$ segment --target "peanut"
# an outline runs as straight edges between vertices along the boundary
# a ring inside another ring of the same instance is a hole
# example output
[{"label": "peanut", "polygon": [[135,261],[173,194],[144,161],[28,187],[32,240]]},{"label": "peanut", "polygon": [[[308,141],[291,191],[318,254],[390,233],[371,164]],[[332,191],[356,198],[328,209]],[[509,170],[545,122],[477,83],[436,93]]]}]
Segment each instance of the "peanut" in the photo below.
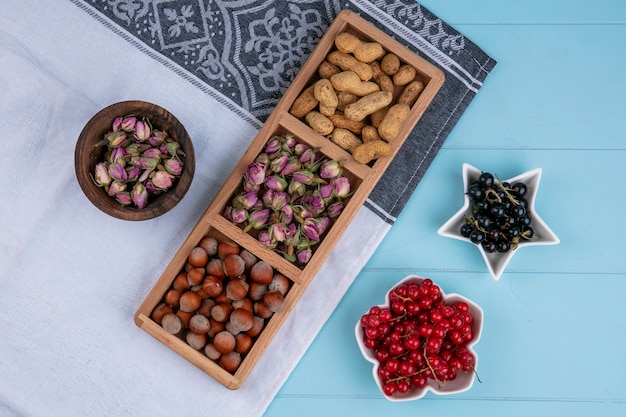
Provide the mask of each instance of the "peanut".
[{"label": "peanut", "polygon": [[335,65],[331,64],[326,61],[324,61],[319,65],[318,70],[318,75],[322,78],[329,78],[333,75],[341,71],[340,68]]},{"label": "peanut", "polygon": [[327,135],[333,132],[334,126],[332,122],[324,115],[317,111],[311,111],[305,115],[305,119],[311,128],[317,132],[323,135]]},{"label": "peanut", "polygon": [[386,74],[382,70],[380,65],[378,61],[370,62],[370,66],[372,69],[373,77],[372,79],[379,87],[382,91],[388,91],[394,93],[394,87],[392,79]]},{"label": "peanut", "polygon": [[346,106],[355,102],[359,99],[358,98],[357,96],[351,93],[344,91],[338,91],[337,94],[338,99],[338,103],[337,110],[342,112],[344,111]]},{"label": "peanut", "polygon": [[380,136],[379,136],[377,128],[373,126],[367,125],[368,126],[364,126],[361,132],[361,137],[364,143],[370,142],[378,140],[381,140]]},{"label": "peanut", "polygon": [[336,144],[345,150],[352,152],[360,145],[362,144],[362,141],[353,133],[346,129],[339,128],[335,128],[332,132],[331,136],[331,140]]},{"label": "peanut", "polygon": [[388,110],[388,108],[383,108],[381,109],[376,111],[370,115],[370,119],[371,125],[377,128],[380,124],[380,123],[384,118]]},{"label": "peanut", "polygon": [[394,85],[399,86],[405,85],[411,82],[415,78],[416,72],[415,68],[407,64],[403,64],[405,65],[401,65],[397,72],[393,76],[393,81]]},{"label": "peanut", "polygon": [[390,141],[394,139],[398,134],[402,124],[409,114],[411,108],[406,104],[395,104],[390,108],[378,127],[379,134],[383,140]]},{"label": "peanut", "polygon": [[349,105],[345,108],[344,115],[347,119],[352,120],[361,121],[367,116],[376,111],[388,106],[391,102],[393,98],[393,93],[386,91],[379,91],[367,95],[361,98],[355,103]]},{"label": "peanut", "polygon": [[415,102],[424,88],[423,82],[415,80],[406,85],[406,86],[398,98],[397,103],[404,104],[408,104],[406,105],[412,106]]},{"label": "peanut", "polygon": [[344,71],[352,71],[356,73],[362,81],[369,81],[372,77],[372,71],[369,65],[365,63],[358,61],[354,56],[337,51],[332,51],[327,57],[328,62],[339,67]]},{"label": "peanut", "polygon": [[319,102],[314,95],[314,84],[304,90],[300,95],[294,102],[289,111],[291,114],[298,118],[304,117],[308,113],[318,106]]},{"label": "peanut", "polygon": [[328,79],[319,79],[314,85],[314,95],[315,99],[319,101],[319,112],[326,116],[330,116],[334,114],[338,103],[338,99],[335,91],[331,83]]},{"label": "peanut", "polygon": [[392,53],[388,53],[381,59],[381,68],[384,73],[391,76],[395,74],[399,69],[400,65],[400,61],[397,55]]},{"label": "peanut", "polygon": [[376,42],[364,42],[357,46],[353,53],[354,57],[361,62],[368,63],[378,60],[384,56],[386,52],[380,44]]},{"label": "peanut", "polygon": [[380,90],[376,83],[369,81],[362,81],[358,75],[351,71],[343,71],[330,77],[330,80],[335,90],[348,92],[360,97]]},{"label": "peanut", "polygon": [[362,41],[356,36],[350,33],[344,32],[339,33],[335,39],[335,45],[340,52],[345,53],[350,53],[354,52],[357,47],[362,44]]},{"label": "peanut", "polygon": [[360,135],[363,128],[366,127],[365,123],[362,121],[356,121],[345,118],[343,114],[338,112],[333,115],[328,117],[336,128],[343,128],[349,130],[355,134]]},{"label": "peanut", "polygon": [[384,157],[388,156],[391,152],[391,146],[387,143],[383,141],[373,141],[365,143],[358,146],[352,153],[353,158],[359,163],[366,164],[379,157]]}]

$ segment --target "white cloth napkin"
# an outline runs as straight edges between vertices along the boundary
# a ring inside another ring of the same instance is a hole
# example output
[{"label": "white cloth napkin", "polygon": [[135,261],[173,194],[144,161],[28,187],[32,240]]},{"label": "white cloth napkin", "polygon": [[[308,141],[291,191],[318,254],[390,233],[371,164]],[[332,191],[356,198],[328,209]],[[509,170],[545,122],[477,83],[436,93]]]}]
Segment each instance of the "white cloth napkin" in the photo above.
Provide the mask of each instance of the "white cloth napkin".
[{"label": "white cloth napkin", "polygon": [[[390,227],[393,220],[376,213],[374,200],[362,208],[241,389],[228,390],[133,324],[134,312],[155,283],[256,134],[261,122],[243,109],[222,105],[227,98],[213,91],[190,73],[184,78],[174,73],[184,71],[104,18],[78,1],[5,0],[0,7],[0,124],[2,157],[0,172],[0,415],[5,416],[253,416],[262,414]],[[123,222],[98,211],[83,195],[75,178],[73,158],[75,142],[82,128],[92,115],[111,103],[132,99],[149,101],[165,107],[181,120],[193,139],[197,160],[194,182],[182,202],[169,213],[145,222]],[[439,128],[442,142],[454,122]]]}]

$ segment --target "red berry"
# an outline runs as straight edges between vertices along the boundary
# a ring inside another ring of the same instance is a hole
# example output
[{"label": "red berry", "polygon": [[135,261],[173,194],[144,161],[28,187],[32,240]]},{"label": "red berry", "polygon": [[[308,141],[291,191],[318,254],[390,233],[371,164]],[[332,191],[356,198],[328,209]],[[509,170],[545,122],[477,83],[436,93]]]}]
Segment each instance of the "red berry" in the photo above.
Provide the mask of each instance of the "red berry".
[{"label": "red berry", "polygon": [[402,376],[408,377],[412,375],[416,372],[417,369],[414,363],[408,360],[406,360],[401,362],[400,366],[399,371]]},{"label": "red berry", "polygon": [[375,356],[378,362],[381,363],[382,363],[389,359],[389,352],[387,349],[381,348],[382,349],[377,349],[375,352]]},{"label": "red berry", "polygon": [[419,300],[419,305],[421,309],[426,310],[430,309],[433,303],[433,301],[431,297],[425,296],[426,297],[421,297]]},{"label": "red berry", "polygon": [[416,315],[421,311],[419,302],[415,301],[408,301],[405,303],[405,307],[407,314],[410,316],[414,316]]},{"label": "red berry", "polygon": [[366,337],[364,337],[363,343],[366,348],[371,349],[372,349],[376,348],[377,344],[377,342],[375,339],[371,339]]},{"label": "red berry", "polygon": [[385,364],[386,369],[392,374],[398,372],[401,363],[399,359],[395,358],[389,358]]},{"label": "red berry", "polygon": [[433,328],[434,327],[430,324],[428,323],[424,323],[419,326],[419,331],[420,335],[424,337],[428,337],[432,334]]},{"label": "red berry", "polygon": [[400,342],[392,342],[389,347],[389,354],[392,356],[398,356],[402,355],[405,351],[404,343]]},{"label": "red berry", "polygon": [[426,386],[428,380],[426,376],[423,374],[417,374],[412,377],[411,380],[412,385],[417,388],[422,388]]},{"label": "red berry", "polygon": [[404,345],[405,349],[410,351],[419,348],[420,344],[420,339],[418,335],[414,335],[409,337],[404,340]]},{"label": "red berry", "polygon": [[469,312],[469,306],[466,302],[460,301],[454,305],[454,309],[459,312],[463,312],[465,313]]},{"label": "red berry", "polygon": [[430,311],[430,317],[429,317],[431,322],[436,323],[440,322],[443,318],[443,315],[440,309],[434,309]]},{"label": "red berry", "polygon": [[395,314],[399,315],[403,315],[405,312],[405,307],[404,302],[400,300],[397,300],[391,303],[391,309]]},{"label": "red berry", "polygon": [[396,391],[397,393],[397,383],[393,382],[388,382],[383,385],[383,391],[386,396],[392,396]]},{"label": "red berry", "polygon": [[412,283],[408,285],[407,296],[412,300],[417,300],[420,296],[420,287],[417,283]]},{"label": "red berry", "polygon": [[406,392],[410,389],[411,385],[410,384],[407,380],[402,380],[397,383],[397,392],[401,393],[405,393]]},{"label": "red berry", "polygon": [[392,312],[387,308],[385,308],[378,314],[379,318],[382,322],[386,322],[390,321],[393,317]]},{"label": "red berry", "polygon": [[367,327],[363,330],[365,330],[365,336],[370,339],[376,339],[378,336],[378,328],[376,327]]},{"label": "red berry", "polygon": [[427,339],[426,344],[426,350],[429,352],[435,353],[440,351],[443,341],[442,339],[434,337],[431,337]]}]

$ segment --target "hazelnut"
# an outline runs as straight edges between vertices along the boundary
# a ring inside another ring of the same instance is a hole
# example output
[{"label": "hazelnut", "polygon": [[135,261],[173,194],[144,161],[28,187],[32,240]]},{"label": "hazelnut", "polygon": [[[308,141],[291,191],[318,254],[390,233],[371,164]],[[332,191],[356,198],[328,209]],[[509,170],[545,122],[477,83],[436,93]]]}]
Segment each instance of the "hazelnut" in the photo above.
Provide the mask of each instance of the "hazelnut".
[{"label": "hazelnut", "polygon": [[217,334],[225,329],[224,323],[216,321],[213,317],[209,317],[209,322],[210,320],[211,327],[208,333],[208,336],[212,338]]},{"label": "hazelnut", "polygon": [[164,299],[166,303],[173,307],[178,307],[179,303],[182,293],[183,292],[175,289],[170,289],[165,295]]},{"label": "hazelnut", "polygon": [[245,309],[251,312],[253,312],[253,302],[250,298],[246,297],[240,300],[235,300],[230,304],[232,305],[234,309],[241,308]]},{"label": "hazelnut", "polygon": [[181,295],[179,302],[180,309],[186,312],[193,312],[197,310],[201,305],[202,301],[199,295],[195,292],[191,291],[187,291]]},{"label": "hazelnut", "polygon": [[199,284],[203,281],[205,274],[205,268],[202,268],[194,267],[187,272],[187,279],[190,286],[198,285]]},{"label": "hazelnut", "polygon": [[185,272],[182,272],[177,275],[172,284],[172,288],[181,291],[185,291],[189,289],[190,285],[188,281],[187,276]]},{"label": "hazelnut", "polygon": [[231,305],[226,303],[221,303],[214,306],[211,310],[211,317],[217,321],[223,323],[227,321],[232,310]]},{"label": "hazelnut", "polygon": [[205,237],[201,239],[198,245],[198,246],[202,248],[206,251],[209,256],[213,256],[217,254],[218,242],[216,239],[210,236],[205,236]]},{"label": "hazelnut", "polygon": [[189,322],[191,318],[194,314],[193,312],[186,312],[182,310],[179,309],[175,314],[180,317],[183,323],[183,327],[186,328],[189,326]]},{"label": "hazelnut", "polygon": [[218,245],[217,254],[219,258],[223,260],[227,256],[231,254],[239,254],[240,250],[240,248],[237,244],[233,242],[222,241],[218,243]]},{"label": "hazelnut", "polygon": [[214,343],[207,343],[204,348],[204,352],[207,357],[212,360],[216,361],[220,358],[222,354],[217,350],[213,344]]},{"label": "hazelnut", "polygon": [[267,291],[268,290],[268,286],[263,284],[261,284],[254,282],[250,282],[249,286],[248,295],[248,296],[251,300],[256,301],[260,300]]},{"label": "hazelnut", "polygon": [[210,321],[207,317],[201,314],[197,314],[190,318],[189,324],[189,328],[192,332],[200,334],[207,334],[211,328]]},{"label": "hazelnut", "polygon": [[269,310],[275,313],[281,310],[284,304],[284,296],[278,291],[272,291],[265,294],[263,298],[263,304],[265,304]]},{"label": "hazelnut", "polygon": [[237,277],[244,273],[245,269],[245,262],[242,257],[237,254],[230,254],[223,259],[223,263],[224,271],[225,275],[229,277]]},{"label": "hazelnut", "polygon": [[162,319],[166,314],[173,313],[173,311],[172,307],[165,303],[161,303],[155,307],[151,315],[152,319],[159,324],[161,324]]},{"label": "hazelnut", "polygon": [[216,334],[213,339],[213,343],[216,349],[223,354],[229,353],[235,348],[236,342],[235,337],[228,331],[224,330]]},{"label": "hazelnut", "polygon": [[211,308],[217,303],[211,298],[206,298],[202,300],[202,304],[201,305],[196,312],[199,314],[209,317],[210,315]]},{"label": "hazelnut", "polygon": [[280,273],[274,273],[272,280],[268,287],[268,291],[279,291],[284,297],[288,291],[290,287],[290,283],[289,279]]},{"label": "hazelnut", "polygon": [[236,344],[234,350],[239,353],[243,354],[247,353],[250,349],[253,343],[253,341],[251,337],[244,333],[241,333],[235,336],[236,342]]},{"label": "hazelnut", "polygon": [[250,279],[254,282],[265,285],[269,285],[272,280],[274,273],[273,268],[267,262],[263,261],[259,261],[251,268],[250,273]]},{"label": "hazelnut", "polygon": [[255,302],[253,306],[254,312],[256,315],[264,319],[268,319],[269,318],[273,315],[273,311],[270,310],[262,300]]},{"label": "hazelnut", "polygon": [[186,334],[185,338],[188,344],[193,348],[197,350],[201,349],[205,346],[207,341],[207,337],[206,333],[200,334],[193,332],[194,331],[190,331]]},{"label": "hazelnut", "polygon": [[197,246],[193,248],[188,256],[188,263],[194,267],[204,267],[208,263],[209,257],[206,251],[201,247]]},{"label": "hazelnut", "polygon": [[166,332],[170,334],[175,335],[179,334],[183,328],[183,323],[181,318],[177,315],[173,313],[169,313],[163,316],[161,324],[163,328]]},{"label": "hazelnut", "polygon": [[227,297],[231,300],[240,300],[247,296],[249,285],[245,280],[234,278],[229,281],[226,286],[225,291]]},{"label": "hazelnut", "polygon": [[234,373],[237,369],[241,363],[241,355],[237,352],[233,351],[221,356],[219,360],[221,366],[230,373]]},{"label": "hazelnut", "polygon": [[247,331],[251,329],[253,325],[253,314],[249,311],[243,308],[237,308],[230,313],[229,321],[233,334]]},{"label": "hazelnut", "polygon": [[256,264],[258,260],[257,257],[247,250],[243,249],[239,254],[244,261],[245,263],[245,270],[247,271],[251,269],[254,264]]},{"label": "hazelnut", "polygon": [[206,274],[214,277],[220,280],[224,279],[226,275],[225,276],[224,269],[224,265],[222,259],[217,258],[213,258],[208,262],[206,270]]},{"label": "hazelnut", "polygon": [[254,338],[258,336],[262,331],[265,326],[265,321],[262,317],[256,316],[254,316],[253,321],[253,325],[251,329],[244,333],[247,335]]},{"label": "hazelnut", "polygon": [[203,291],[207,294],[208,297],[216,297],[220,295],[223,291],[223,286],[222,282],[218,279],[214,277],[209,275],[204,280],[202,286]]}]

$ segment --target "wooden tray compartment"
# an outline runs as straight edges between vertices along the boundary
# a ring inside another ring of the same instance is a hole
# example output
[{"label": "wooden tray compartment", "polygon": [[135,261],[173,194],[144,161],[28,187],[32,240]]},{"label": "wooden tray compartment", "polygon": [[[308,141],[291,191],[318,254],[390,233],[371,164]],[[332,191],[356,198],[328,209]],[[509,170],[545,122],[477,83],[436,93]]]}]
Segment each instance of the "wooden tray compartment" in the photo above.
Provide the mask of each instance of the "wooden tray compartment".
[{"label": "wooden tray compartment", "polygon": [[[443,73],[351,12],[343,11],[337,17],[281,100],[199,221],[136,312],[135,321],[138,326],[229,389],[237,389],[242,385],[309,284],[378,181],[408,135],[423,113],[443,82]],[[270,265],[293,283],[286,296],[284,308],[273,315],[234,374],[227,371],[218,364],[190,346],[181,338],[169,334],[151,318],[152,311],[163,299],[179,272],[184,269],[189,253],[206,234],[215,237],[218,241],[229,240],[236,243]],[[343,31],[349,31],[363,39],[379,42],[385,49],[398,55],[402,61],[414,66],[425,87],[398,136],[392,144],[393,151],[389,157],[377,159],[372,165],[364,165],[355,161],[351,155],[289,113],[289,109],[302,90],[316,79],[317,68],[333,48],[336,35]],[[247,166],[262,152],[271,137],[288,133],[293,134],[297,140],[318,149],[324,156],[337,161],[345,161],[343,175],[349,178],[353,192],[342,211],[315,249],[312,257],[306,265],[296,265],[285,259],[280,254],[268,249],[251,234],[243,232],[242,228],[230,222],[222,214],[241,184]]]}]

